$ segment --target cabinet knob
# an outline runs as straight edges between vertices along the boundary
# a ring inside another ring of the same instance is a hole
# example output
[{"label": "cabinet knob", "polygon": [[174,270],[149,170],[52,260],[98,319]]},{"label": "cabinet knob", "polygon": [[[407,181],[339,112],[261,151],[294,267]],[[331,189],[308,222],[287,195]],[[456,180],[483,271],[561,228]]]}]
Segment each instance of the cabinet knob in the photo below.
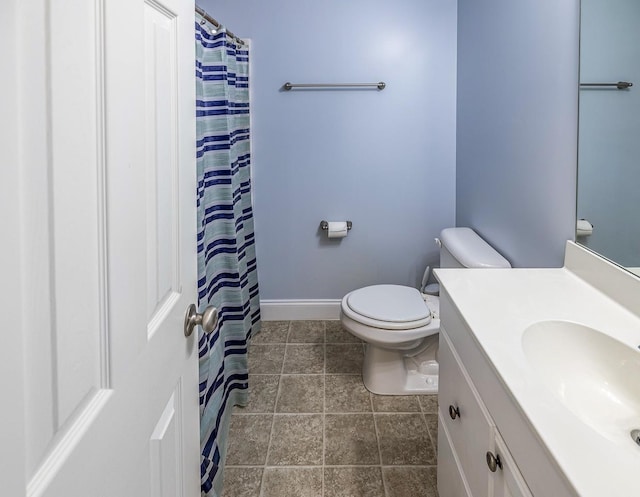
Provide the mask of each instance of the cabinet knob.
[{"label": "cabinet knob", "polygon": [[487,451],[486,454],[486,460],[488,467],[491,472],[496,472],[498,468],[502,469],[502,463],[499,455],[494,455],[491,451]]},{"label": "cabinet knob", "polygon": [[452,420],[454,420],[458,417],[460,417],[460,412],[459,407],[455,407],[452,405],[450,405],[449,408],[449,414]]}]

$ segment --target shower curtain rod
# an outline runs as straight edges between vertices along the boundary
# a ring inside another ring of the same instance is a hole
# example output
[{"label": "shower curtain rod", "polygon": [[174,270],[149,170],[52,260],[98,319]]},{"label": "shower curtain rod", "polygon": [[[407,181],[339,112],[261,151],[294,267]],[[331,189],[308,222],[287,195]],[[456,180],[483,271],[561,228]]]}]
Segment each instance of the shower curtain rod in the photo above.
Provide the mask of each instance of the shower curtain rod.
[{"label": "shower curtain rod", "polygon": [[[217,20],[212,17],[203,9],[197,5],[195,5],[195,11],[205,19],[214,25],[216,29],[219,29],[223,26]],[[234,39],[238,44],[243,46],[246,44],[242,40],[229,30],[226,30],[227,35]]]}]

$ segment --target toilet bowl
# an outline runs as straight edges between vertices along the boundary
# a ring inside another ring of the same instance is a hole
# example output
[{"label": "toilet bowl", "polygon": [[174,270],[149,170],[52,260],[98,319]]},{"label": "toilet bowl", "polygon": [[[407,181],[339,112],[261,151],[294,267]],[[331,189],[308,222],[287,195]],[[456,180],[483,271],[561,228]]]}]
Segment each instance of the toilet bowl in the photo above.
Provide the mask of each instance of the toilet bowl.
[{"label": "toilet bowl", "polygon": [[[340,319],[344,328],[366,343],[362,374],[365,387],[373,393],[384,395],[400,395],[438,393],[438,361],[439,303],[438,297],[422,294],[416,289],[408,286],[383,284],[365,287],[350,292],[342,298]],[[441,232],[440,239],[435,239],[440,247],[440,266],[452,268],[511,268],[510,263],[469,228],[448,228]]]},{"label": "toilet bowl", "polygon": [[437,297],[426,297],[430,300],[431,308],[416,288],[397,285],[375,285],[356,290],[347,294],[341,301],[341,319],[343,327],[366,343],[366,349],[363,367],[363,381],[368,390],[374,393],[384,395],[396,395],[436,393],[438,386],[437,344],[439,327],[439,319],[437,315]]}]

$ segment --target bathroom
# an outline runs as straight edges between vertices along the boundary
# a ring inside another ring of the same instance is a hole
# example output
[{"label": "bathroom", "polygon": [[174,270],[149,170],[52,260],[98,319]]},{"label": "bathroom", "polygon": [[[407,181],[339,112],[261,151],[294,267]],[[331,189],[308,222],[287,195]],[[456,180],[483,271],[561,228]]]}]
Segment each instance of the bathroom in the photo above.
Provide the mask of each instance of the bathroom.
[{"label": "bathroom", "polygon": [[[516,268],[562,268],[567,240],[575,240],[576,217],[593,217],[576,206],[577,187],[579,83],[580,55],[580,2],[481,0],[366,2],[319,2],[284,0],[239,2],[202,0],[197,4],[251,45],[252,188],[263,330],[278,332],[279,323],[286,323],[288,333],[301,335],[309,343],[319,334],[339,336],[331,345],[338,352],[340,340],[348,340],[345,350],[359,344],[339,334],[340,299],[351,290],[381,283],[419,287],[426,266],[438,266],[439,248],[435,241],[445,227],[470,226]],[[430,471],[411,473],[411,462],[386,475],[367,495],[435,497],[435,460],[417,465]],[[384,81],[385,89],[284,90],[284,83],[347,83]],[[414,405],[397,409],[409,420],[421,415],[424,423],[435,420],[432,400],[400,400]],[[320,221],[351,221],[352,227],[345,238],[330,240],[320,226]],[[145,495],[144,485],[106,483],[112,495]],[[107,392],[85,405],[88,420],[110,400]],[[322,478],[323,494],[307,484],[308,495],[361,495],[330,493],[330,470]],[[47,478],[32,481],[33,492],[58,497],[55,486],[46,493]],[[30,473],[18,461],[7,458],[7,473]],[[254,486],[244,492],[221,494],[227,497],[256,495]],[[633,74],[592,76],[634,80]],[[36,23],[47,9],[35,9],[31,22]],[[25,296],[11,304],[15,308],[27,308]],[[18,406],[30,402],[11,390]],[[46,187],[33,180],[34,190],[46,195]],[[2,355],[3,365],[15,365],[13,357]],[[381,407],[395,402],[371,396]],[[20,480],[14,487],[16,496],[24,494]],[[12,427],[30,424],[10,417]],[[423,436],[435,448],[434,432]],[[257,463],[247,475],[262,474]],[[148,472],[146,459],[136,470]],[[4,347],[7,353],[24,344]],[[303,495],[302,490],[291,488],[295,495]],[[51,455],[42,443],[41,453]]]},{"label": "bathroom", "polygon": [[[244,5],[204,0],[201,6],[251,41],[253,78],[254,195],[263,319],[283,326],[291,319],[290,337],[304,333],[305,320],[335,320],[340,298],[352,290],[381,282],[419,287],[425,266],[437,264],[439,247],[433,241],[448,226],[471,226],[516,267],[562,267],[566,240],[575,240],[578,124],[579,2],[378,2],[372,3],[252,2]],[[294,467],[278,470],[277,465],[295,464],[278,459],[277,443],[270,441],[265,470],[243,466],[245,454],[229,447],[228,495],[258,492],[258,476],[264,493],[302,492]],[[382,453],[384,495],[431,495],[429,476],[416,454],[413,467],[394,472]],[[355,469],[341,482],[344,494],[335,490],[339,469],[324,470],[324,495],[377,495],[379,473]],[[284,83],[359,82],[386,82],[385,90],[283,90]],[[354,224],[345,239],[331,240],[317,225],[322,220],[350,220]],[[250,439],[256,453],[266,442],[247,434],[248,424],[233,428],[230,441]],[[329,343],[333,321],[327,321],[326,369],[339,345]],[[398,417],[414,422],[412,402],[405,398]],[[311,495],[321,494],[308,472],[301,478]],[[343,464],[327,456],[335,445],[326,445],[324,465]],[[335,428],[325,424],[325,445]],[[258,336],[254,351],[269,347]],[[325,379],[326,400],[335,387]],[[354,405],[361,399],[361,391],[352,389]],[[292,408],[278,406],[273,399],[276,414]],[[319,332],[306,322],[309,336]],[[352,464],[372,464],[367,460],[353,459]],[[377,426],[380,443],[384,444],[382,428]],[[427,423],[433,416],[423,409]]]}]

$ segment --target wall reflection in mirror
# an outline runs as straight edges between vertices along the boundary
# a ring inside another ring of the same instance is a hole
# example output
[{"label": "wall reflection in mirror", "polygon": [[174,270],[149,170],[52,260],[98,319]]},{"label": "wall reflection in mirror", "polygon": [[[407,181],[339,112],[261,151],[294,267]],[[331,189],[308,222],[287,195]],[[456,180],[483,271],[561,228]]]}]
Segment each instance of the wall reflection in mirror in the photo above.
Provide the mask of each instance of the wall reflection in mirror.
[{"label": "wall reflection in mirror", "polygon": [[[577,242],[640,274],[640,0],[582,0],[581,5],[579,152],[578,157]],[[616,84],[621,81],[633,83],[631,87],[620,89]],[[612,86],[599,85],[588,86],[584,83],[616,83]]]}]

